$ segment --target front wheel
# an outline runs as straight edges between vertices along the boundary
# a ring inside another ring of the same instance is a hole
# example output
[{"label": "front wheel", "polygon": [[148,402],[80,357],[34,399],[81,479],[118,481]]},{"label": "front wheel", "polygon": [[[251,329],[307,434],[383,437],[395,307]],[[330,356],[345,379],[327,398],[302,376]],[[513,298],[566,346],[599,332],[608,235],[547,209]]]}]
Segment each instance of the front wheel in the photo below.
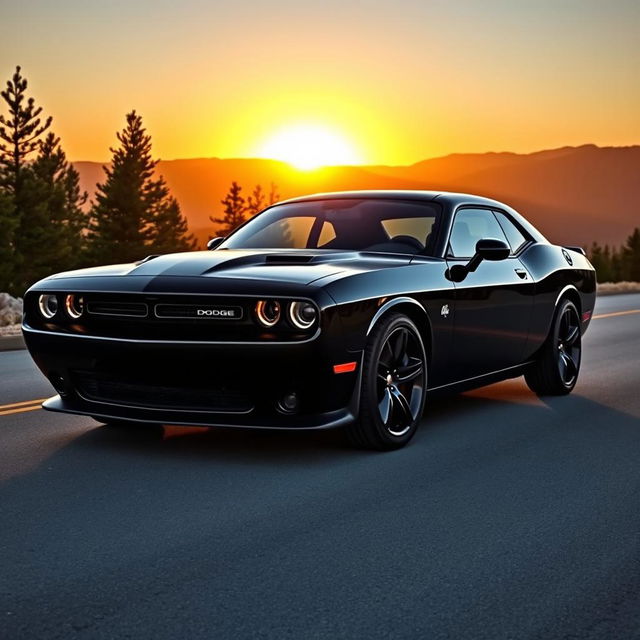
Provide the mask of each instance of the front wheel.
[{"label": "front wheel", "polygon": [[579,374],[581,359],[581,329],[580,318],[575,304],[569,300],[564,300],[559,306],[556,314],[547,340],[540,352],[536,361],[525,374],[525,379],[530,389],[539,395],[565,395],[571,392],[575,386]]},{"label": "front wheel", "polygon": [[353,443],[362,448],[381,450],[397,449],[407,444],[415,433],[424,409],[427,384],[427,363],[424,345],[417,327],[408,317],[401,314],[391,314],[379,322],[374,329],[366,345],[363,363],[361,399],[359,420],[347,428],[347,434]]}]

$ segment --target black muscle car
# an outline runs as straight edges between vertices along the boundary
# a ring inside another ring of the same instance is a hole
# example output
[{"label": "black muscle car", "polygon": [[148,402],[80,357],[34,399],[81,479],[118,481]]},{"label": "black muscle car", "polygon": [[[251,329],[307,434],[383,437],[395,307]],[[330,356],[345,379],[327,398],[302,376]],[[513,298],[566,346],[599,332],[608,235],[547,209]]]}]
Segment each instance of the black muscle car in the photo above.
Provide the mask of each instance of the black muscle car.
[{"label": "black muscle car", "polygon": [[45,409],[91,416],[104,423],[125,426],[156,424],[301,429],[344,428],[356,445],[388,450],[406,444],[417,430],[428,395],[441,391],[467,389],[523,374],[529,387],[538,394],[567,394],[573,389],[579,374],[582,336],[589,324],[595,300],[595,271],[580,249],[552,245],[517,212],[500,202],[465,194],[418,191],[373,191],[321,194],[276,203],[224,238],[211,240],[208,251],[152,256],[135,263],[61,273],[38,282],[26,292],[23,331],[30,354],[59,394],[43,403]]}]

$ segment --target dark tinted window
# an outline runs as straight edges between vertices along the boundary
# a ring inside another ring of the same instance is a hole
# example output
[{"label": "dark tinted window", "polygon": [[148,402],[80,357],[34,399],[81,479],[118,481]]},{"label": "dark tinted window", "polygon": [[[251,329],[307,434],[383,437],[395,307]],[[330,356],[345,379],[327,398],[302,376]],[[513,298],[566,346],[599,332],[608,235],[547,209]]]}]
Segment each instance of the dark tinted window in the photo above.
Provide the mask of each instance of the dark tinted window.
[{"label": "dark tinted window", "polygon": [[516,253],[528,240],[507,215],[497,210],[495,214],[503,230],[512,249],[512,253]]},{"label": "dark tinted window", "polygon": [[430,203],[412,202],[396,200],[358,199],[337,199],[301,202],[278,205],[255,217],[221,244],[220,249],[265,248],[347,250],[404,253],[409,254],[422,253],[429,254],[432,248],[432,231],[439,216],[439,207]]},{"label": "dark tinted window", "polygon": [[493,238],[507,241],[505,236],[492,211],[483,209],[461,209],[456,214],[449,242],[450,254],[455,257],[468,258],[474,255],[477,241],[484,238]]}]

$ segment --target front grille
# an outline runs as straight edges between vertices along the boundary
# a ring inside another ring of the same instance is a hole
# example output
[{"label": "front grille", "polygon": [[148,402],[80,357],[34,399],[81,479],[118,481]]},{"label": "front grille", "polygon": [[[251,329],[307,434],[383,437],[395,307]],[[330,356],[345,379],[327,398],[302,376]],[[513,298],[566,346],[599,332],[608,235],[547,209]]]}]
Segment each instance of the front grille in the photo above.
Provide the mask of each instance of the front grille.
[{"label": "front grille", "polygon": [[27,296],[25,322],[37,330],[53,330],[67,334],[81,334],[88,337],[128,340],[219,343],[258,342],[300,342],[310,338],[310,333],[297,330],[285,320],[281,321],[275,330],[267,330],[255,318],[256,297],[250,296],[194,294],[114,292],[89,292],[82,294],[87,311],[72,322],[63,309],[55,317],[53,322],[45,322],[38,308],[37,293]]},{"label": "front grille", "polygon": [[87,307],[88,314],[128,317],[146,317],[148,313],[148,308],[146,303],[138,302],[119,302],[89,301]]},{"label": "front grille", "polygon": [[253,410],[253,404],[245,392],[223,385],[208,389],[126,382],[88,372],[74,372],[73,377],[74,384],[81,396],[88,400],[144,408],[152,408],[189,411],[204,411],[234,413],[245,413]]}]

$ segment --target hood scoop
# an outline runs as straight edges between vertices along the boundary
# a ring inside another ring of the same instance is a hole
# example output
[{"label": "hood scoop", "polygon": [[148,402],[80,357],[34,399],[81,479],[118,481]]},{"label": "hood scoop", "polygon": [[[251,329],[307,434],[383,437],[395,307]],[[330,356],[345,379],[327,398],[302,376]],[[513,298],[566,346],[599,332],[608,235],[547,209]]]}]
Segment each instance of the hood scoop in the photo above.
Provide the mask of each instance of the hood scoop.
[{"label": "hood scoop", "polygon": [[270,265],[300,265],[307,264],[313,261],[317,256],[312,255],[286,254],[267,254],[265,257],[265,264]]},{"label": "hood scoop", "polygon": [[326,262],[332,262],[339,258],[344,259],[345,255],[341,253],[327,256],[323,255],[299,253],[275,253],[264,253],[244,255],[225,260],[206,269],[203,274],[209,274],[218,271],[225,271],[240,267],[273,266],[292,266],[311,265]]}]

